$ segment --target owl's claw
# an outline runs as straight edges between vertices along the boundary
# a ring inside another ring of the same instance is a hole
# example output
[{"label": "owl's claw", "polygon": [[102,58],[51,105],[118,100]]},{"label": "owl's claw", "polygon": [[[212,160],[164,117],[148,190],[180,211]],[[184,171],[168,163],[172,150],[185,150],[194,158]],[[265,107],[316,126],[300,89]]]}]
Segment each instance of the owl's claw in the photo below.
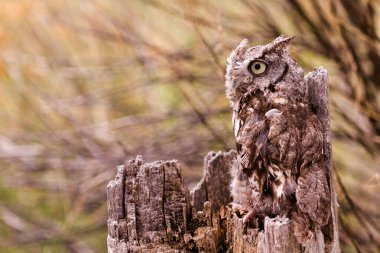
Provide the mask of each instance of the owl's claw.
[{"label": "owl's claw", "polygon": [[232,208],[232,212],[233,211],[236,213],[240,213],[238,214],[242,215],[245,213],[246,213],[243,218],[243,223],[244,225],[248,223],[250,219],[251,219],[255,216],[255,212],[251,208],[238,204],[232,202],[227,205]]},{"label": "owl's claw", "polygon": [[229,204],[229,205],[235,213],[239,213],[240,215],[244,215],[242,214],[246,213],[243,218],[243,224],[247,224],[248,223],[250,219],[254,217],[255,213],[251,208],[244,206],[240,204],[234,203],[233,202]]},{"label": "owl's claw", "polygon": [[255,213],[253,210],[250,210],[243,218],[243,223],[244,225],[248,223],[250,219],[254,217]]},{"label": "owl's claw", "polygon": [[250,209],[240,204],[235,203],[231,202],[228,206],[230,206],[232,208],[233,212],[241,214],[243,214],[249,211]]}]

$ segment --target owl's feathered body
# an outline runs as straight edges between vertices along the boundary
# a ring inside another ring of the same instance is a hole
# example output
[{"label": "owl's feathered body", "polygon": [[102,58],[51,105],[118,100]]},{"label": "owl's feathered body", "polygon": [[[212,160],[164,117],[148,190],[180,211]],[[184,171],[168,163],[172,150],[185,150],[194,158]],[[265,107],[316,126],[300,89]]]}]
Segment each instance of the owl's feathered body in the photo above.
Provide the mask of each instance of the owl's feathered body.
[{"label": "owl's feathered body", "polygon": [[285,38],[281,36],[271,43],[263,46],[248,47],[246,40],[242,41],[238,47],[231,55],[227,62],[226,85],[226,93],[230,101],[233,112],[233,126],[237,145],[238,157],[232,171],[233,180],[231,184],[231,192],[235,205],[249,212],[247,219],[253,216],[270,216],[279,215],[291,217],[295,224],[295,233],[300,242],[304,243],[308,238],[310,229],[315,225],[325,225],[329,219],[330,198],[327,168],[323,159],[323,129],[308,100],[307,89],[302,68],[292,59],[288,52],[288,48],[291,38]]}]

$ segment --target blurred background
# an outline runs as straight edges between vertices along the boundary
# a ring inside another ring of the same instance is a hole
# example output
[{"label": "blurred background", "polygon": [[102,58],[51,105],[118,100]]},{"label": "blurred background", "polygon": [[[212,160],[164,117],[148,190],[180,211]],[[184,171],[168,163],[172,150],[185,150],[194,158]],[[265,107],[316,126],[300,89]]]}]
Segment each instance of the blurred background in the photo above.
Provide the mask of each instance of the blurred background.
[{"label": "blurred background", "polygon": [[227,150],[234,147],[229,105],[224,93],[224,75],[226,58],[243,38],[248,38],[252,44],[267,43],[280,34],[297,36],[290,51],[306,72],[321,64],[329,71],[331,120],[333,135],[334,174],[340,207],[340,232],[343,252],[380,252],[380,40],[380,0],[351,1],[347,0],[306,1],[288,0],[248,1],[174,0],[170,1],[72,0],[1,0],[0,23],[0,252],[106,252],[106,226],[107,212],[105,186],[115,175],[115,166],[140,154],[148,161],[160,159],[176,159],[181,162],[186,184],[191,188],[202,175],[203,158],[209,150]]}]

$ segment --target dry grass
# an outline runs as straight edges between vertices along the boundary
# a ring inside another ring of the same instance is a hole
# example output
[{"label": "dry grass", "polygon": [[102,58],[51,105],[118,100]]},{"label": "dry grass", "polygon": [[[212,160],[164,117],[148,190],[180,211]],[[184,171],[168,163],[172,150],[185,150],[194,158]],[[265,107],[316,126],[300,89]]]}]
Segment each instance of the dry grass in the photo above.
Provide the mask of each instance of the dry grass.
[{"label": "dry grass", "polygon": [[341,217],[341,239],[344,252],[380,252],[380,198],[378,192],[380,188],[380,82],[379,1],[308,1],[295,0],[262,2],[245,0],[235,1],[112,1],[108,0],[76,1],[59,1],[6,0],[2,2],[2,14],[0,18],[0,101],[1,110],[0,161],[0,252],[106,252],[106,206],[105,185],[114,175],[114,166],[141,153],[147,161],[176,158],[183,164],[187,182],[191,185],[200,177],[203,157],[208,150],[224,150],[234,147],[228,103],[224,95],[224,67],[226,57],[242,38],[248,38],[255,43],[267,42],[280,34],[297,36],[292,52],[297,61],[308,71],[319,65],[325,66],[330,73],[331,112],[334,141],[333,148]]}]

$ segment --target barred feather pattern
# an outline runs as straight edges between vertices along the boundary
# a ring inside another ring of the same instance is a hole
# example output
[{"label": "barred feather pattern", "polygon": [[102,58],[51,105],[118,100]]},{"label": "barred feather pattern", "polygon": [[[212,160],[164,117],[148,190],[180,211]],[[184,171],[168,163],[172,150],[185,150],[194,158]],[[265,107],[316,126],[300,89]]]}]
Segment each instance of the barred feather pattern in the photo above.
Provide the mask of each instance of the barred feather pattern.
[{"label": "barred feather pattern", "polygon": [[[330,190],[328,184],[328,171],[323,159],[323,129],[307,98],[307,87],[304,80],[303,70],[291,57],[288,51],[291,39],[280,36],[269,44],[249,47],[248,42],[244,39],[233,52],[227,61],[226,84],[226,94],[229,99],[233,113],[232,119],[238,154],[238,158],[231,172],[233,179],[230,187],[234,203],[258,217],[279,215],[291,218],[295,225],[295,234],[300,243],[305,244],[310,238],[311,230],[316,226],[323,226],[328,222],[330,211]],[[263,73],[254,74],[250,68],[253,62],[265,63],[266,68]]]}]

